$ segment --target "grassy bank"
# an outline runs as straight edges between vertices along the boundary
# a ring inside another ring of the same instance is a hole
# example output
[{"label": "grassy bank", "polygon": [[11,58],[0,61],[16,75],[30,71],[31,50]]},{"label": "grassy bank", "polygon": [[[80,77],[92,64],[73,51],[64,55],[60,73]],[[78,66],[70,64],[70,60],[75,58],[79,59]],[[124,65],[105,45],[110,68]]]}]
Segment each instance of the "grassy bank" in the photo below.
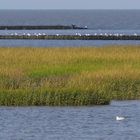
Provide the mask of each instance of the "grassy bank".
[{"label": "grassy bank", "polygon": [[97,48],[93,47],[73,48],[0,48],[0,105],[25,105],[49,105],[53,106],[58,105],[93,105],[108,104],[110,100],[115,99],[119,100],[136,99],[140,99],[140,47],[133,47],[135,46],[127,47],[120,46],[118,47],[113,46],[111,47],[105,47]]}]

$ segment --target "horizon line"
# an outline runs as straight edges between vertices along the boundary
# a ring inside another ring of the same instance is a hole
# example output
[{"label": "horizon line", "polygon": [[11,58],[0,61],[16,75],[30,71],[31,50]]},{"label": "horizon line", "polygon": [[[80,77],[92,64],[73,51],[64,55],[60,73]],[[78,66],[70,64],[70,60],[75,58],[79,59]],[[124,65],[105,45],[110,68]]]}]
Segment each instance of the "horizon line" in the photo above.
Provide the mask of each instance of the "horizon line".
[{"label": "horizon line", "polygon": [[72,9],[71,8],[69,9],[58,9],[60,8],[56,9],[47,9],[41,8],[43,9],[39,9],[31,8],[33,9],[25,8],[21,9],[15,8],[17,9],[11,8],[13,9],[0,9],[1,10],[140,10],[140,9],[120,9],[122,8],[118,9],[112,9],[110,8],[106,9],[108,8],[100,9],[81,9],[83,8],[79,9],[74,9],[76,8]]}]

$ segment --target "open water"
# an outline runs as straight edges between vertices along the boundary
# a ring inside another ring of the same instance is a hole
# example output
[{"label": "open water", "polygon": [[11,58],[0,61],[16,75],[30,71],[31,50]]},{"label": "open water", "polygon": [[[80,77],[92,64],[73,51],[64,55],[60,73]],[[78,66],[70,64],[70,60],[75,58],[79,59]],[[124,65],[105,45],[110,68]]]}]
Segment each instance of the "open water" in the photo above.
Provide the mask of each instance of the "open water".
[{"label": "open water", "polygon": [[[78,26],[82,26],[82,27],[86,26],[89,28],[86,30],[17,30],[9,30],[11,31],[5,30],[0,30],[0,34],[4,35],[15,34],[19,34],[19,35],[28,33],[33,34],[37,33],[38,34],[42,34],[44,33],[50,35],[58,34],[67,35],[75,35],[76,33],[85,34],[117,34],[115,33],[122,34],[140,34],[140,10],[0,10],[0,25],[69,25],[74,24]],[[60,47],[75,46],[73,47],[82,46],[93,46],[114,45],[139,45],[140,41],[116,41],[112,40],[106,41],[99,40],[87,41],[83,40],[83,41],[79,40],[75,41],[76,40],[54,40],[18,40],[0,40],[0,46],[10,46],[15,47],[15,46],[19,47],[23,46],[28,47],[56,47],[54,46]]]},{"label": "open water", "polygon": [[[140,140],[140,101],[122,101],[118,102],[114,101],[110,105],[104,106],[82,107],[0,107],[0,140]],[[121,116],[125,118],[124,120],[120,121],[116,121],[116,116]]]}]

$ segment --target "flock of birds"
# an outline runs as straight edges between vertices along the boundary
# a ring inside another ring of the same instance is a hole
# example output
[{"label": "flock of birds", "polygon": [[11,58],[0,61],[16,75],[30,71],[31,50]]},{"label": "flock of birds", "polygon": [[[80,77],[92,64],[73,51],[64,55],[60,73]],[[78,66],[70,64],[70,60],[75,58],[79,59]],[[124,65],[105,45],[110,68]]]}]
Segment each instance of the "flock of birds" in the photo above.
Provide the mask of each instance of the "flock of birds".
[{"label": "flock of birds", "polygon": [[[92,36],[90,35],[94,36],[92,35],[97,36],[117,36],[117,37],[125,35],[126,34],[121,34],[117,33],[113,34],[109,33],[99,33],[89,34],[85,33],[87,34],[76,33],[73,35],[80,36]],[[32,33],[27,33],[19,34],[15,32],[16,33],[12,33],[9,35],[14,36],[46,36],[49,34],[43,33],[34,33],[30,34]],[[131,35],[135,36],[139,36],[138,35],[137,33],[135,33]],[[61,34],[55,34],[53,35],[60,36],[61,36]]]}]

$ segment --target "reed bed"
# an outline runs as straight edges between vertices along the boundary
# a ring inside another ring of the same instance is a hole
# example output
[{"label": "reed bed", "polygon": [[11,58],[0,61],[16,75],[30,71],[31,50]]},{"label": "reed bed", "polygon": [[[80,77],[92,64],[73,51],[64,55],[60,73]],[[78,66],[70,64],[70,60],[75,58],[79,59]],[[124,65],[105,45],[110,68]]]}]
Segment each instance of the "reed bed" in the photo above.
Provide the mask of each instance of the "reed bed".
[{"label": "reed bed", "polygon": [[66,48],[30,48],[32,47],[24,48],[25,47],[17,48],[0,48],[0,105],[15,106],[41,105],[56,106],[98,105],[108,104],[112,100],[125,100],[140,99],[140,46],[110,46],[108,47],[94,47]]}]

